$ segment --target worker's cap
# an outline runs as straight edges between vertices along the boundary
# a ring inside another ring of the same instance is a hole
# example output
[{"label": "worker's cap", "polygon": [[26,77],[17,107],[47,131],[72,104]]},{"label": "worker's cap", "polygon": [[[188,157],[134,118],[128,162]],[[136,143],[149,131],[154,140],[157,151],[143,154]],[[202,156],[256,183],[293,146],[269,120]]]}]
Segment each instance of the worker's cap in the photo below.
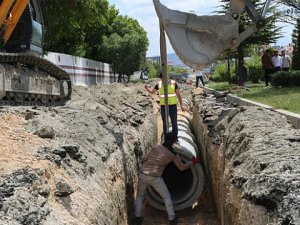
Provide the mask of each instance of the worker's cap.
[{"label": "worker's cap", "polygon": [[165,141],[170,141],[168,142],[175,141],[177,140],[177,136],[172,133],[167,133],[165,136]]}]

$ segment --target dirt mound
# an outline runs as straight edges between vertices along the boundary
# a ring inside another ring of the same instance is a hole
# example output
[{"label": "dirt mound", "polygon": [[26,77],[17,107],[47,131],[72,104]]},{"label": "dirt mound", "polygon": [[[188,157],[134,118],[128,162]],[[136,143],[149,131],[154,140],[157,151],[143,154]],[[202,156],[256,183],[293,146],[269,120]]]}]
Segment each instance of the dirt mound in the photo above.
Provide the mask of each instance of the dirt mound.
[{"label": "dirt mound", "polygon": [[0,112],[0,134],[1,138],[0,147],[0,224],[85,224],[127,224],[127,221],[132,214],[132,207],[137,167],[144,149],[156,142],[156,124],[149,121],[155,121],[151,100],[144,93],[144,85],[134,84],[114,84],[110,85],[100,85],[92,88],[78,87],[74,89],[72,98],[64,107],[1,107]]}]

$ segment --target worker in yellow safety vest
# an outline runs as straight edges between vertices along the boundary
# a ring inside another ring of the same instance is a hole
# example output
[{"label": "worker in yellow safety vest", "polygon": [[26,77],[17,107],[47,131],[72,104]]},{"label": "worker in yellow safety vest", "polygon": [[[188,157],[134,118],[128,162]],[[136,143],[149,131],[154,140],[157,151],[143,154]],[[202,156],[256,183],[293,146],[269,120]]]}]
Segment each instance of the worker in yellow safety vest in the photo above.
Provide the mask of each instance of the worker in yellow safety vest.
[{"label": "worker in yellow safety vest", "polygon": [[[183,112],[185,111],[183,107],[182,100],[179,87],[176,81],[169,79],[168,82],[168,97],[169,115],[171,120],[172,126],[172,132],[177,138],[178,136],[177,113],[177,100],[179,100],[180,105],[181,109]],[[163,123],[163,127],[164,135],[168,134],[167,123],[165,113],[165,98],[164,87],[163,83],[161,79],[155,86],[152,90],[146,85],[145,86],[146,91],[150,94],[154,94],[158,92],[160,97],[161,115]],[[162,72],[159,77],[162,78]]]}]

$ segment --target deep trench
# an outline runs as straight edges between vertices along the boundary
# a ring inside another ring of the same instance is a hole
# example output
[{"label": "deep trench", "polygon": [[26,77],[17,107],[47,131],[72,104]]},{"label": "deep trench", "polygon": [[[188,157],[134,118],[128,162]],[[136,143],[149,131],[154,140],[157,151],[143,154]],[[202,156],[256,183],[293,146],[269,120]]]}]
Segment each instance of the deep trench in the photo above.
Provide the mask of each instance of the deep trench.
[{"label": "deep trench", "polygon": [[[200,224],[206,224],[217,225],[221,224],[216,209],[213,198],[212,191],[209,174],[204,174],[204,171],[208,171],[204,167],[203,159],[201,159],[201,143],[197,143],[197,141],[193,134],[193,128],[191,121],[193,116],[190,110],[192,105],[191,100],[184,101],[186,112],[178,115],[179,140],[180,146],[175,145],[175,150],[181,158],[184,163],[191,160],[192,156],[197,156],[200,160],[201,163],[185,171],[179,171],[173,163],[170,163],[166,168],[163,174],[164,180],[171,194],[175,211],[183,220],[181,224]],[[146,204],[148,204],[148,211],[157,210],[161,212],[157,215],[164,217],[163,211],[166,215],[164,203],[160,196],[154,189],[149,187],[146,196]]]}]

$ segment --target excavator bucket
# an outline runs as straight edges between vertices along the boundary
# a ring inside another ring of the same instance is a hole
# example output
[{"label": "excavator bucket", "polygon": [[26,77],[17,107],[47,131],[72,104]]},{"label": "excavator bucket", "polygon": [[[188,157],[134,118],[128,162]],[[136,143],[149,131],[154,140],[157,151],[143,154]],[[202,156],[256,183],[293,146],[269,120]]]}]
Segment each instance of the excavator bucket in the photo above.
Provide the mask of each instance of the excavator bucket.
[{"label": "excavator bucket", "polygon": [[161,23],[162,23],[175,52],[184,63],[194,69],[201,69],[215,61],[225,50],[236,48],[243,40],[255,32],[256,28],[255,26],[252,27],[247,31],[241,34],[239,32],[239,25],[240,15],[245,9],[246,5],[243,0],[231,0],[229,11],[224,15],[200,16],[190,13],[181,12],[176,10],[172,10],[161,4],[159,0],[153,0],[156,11]]}]

